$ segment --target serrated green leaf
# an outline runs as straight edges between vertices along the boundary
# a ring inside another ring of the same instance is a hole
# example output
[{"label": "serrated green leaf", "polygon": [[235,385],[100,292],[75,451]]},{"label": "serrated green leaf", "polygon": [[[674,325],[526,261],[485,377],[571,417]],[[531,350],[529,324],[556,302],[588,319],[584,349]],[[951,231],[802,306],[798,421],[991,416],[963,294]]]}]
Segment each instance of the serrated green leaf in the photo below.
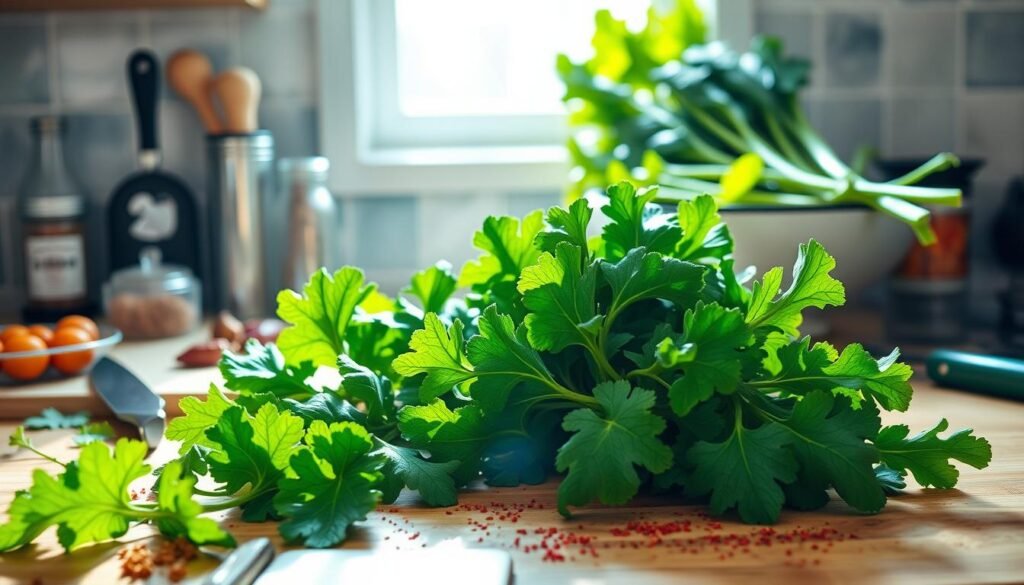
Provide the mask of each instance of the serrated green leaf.
[{"label": "serrated green leaf", "polygon": [[577,246],[582,250],[581,259],[581,268],[589,262],[589,251],[587,230],[593,214],[593,210],[586,199],[578,199],[567,208],[556,206],[549,209],[546,216],[550,229],[546,231],[541,231],[536,237],[536,244],[539,249],[554,255],[557,247],[562,241]]},{"label": "serrated green leaf", "polygon": [[293,366],[287,364],[284,356],[275,344],[262,345],[258,340],[250,339],[245,344],[243,353],[224,351],[218,365],[227,388],[244,395],[263,393],[270,393],[282,398],[288,397],[302,399],[309,397],[313,391],[306,382],[311,376],[315,375],[317,367],[311,362],[303,362]]},{"label": "serrated green leaf", "polygon": [[474,286],[492,283],[497,280],[516,281],[524,268],[535,263],[541,251],[534,244],[534,240],[544,225],[542,211],[538,210],[523,217],[522,223],[515,217],[487,217],[481,230],[474,234],[473,245],[484,252],[477,260],[469,261],[463,267],[458,280],[458,286]]},{"label": "serrated green leaf", "polygon": [[42,410],[40,415],[26,418],[23,424],[25,428],[30,430],[43,429],[55,429],[76,428],[85,425],[89,420],[89,413],[84,411],[65,415],[55,408],[49,407]]},{"label": "serrated green leaf", "polygon": [[956,460],[978,469],[986,468],[992,457],[991,445],[984,438],[974,437],[970,428],[955,432],[946,438],[939,437],[939,433],[946,431],[949,425],[946,419],[942,419],[931,429],[909,437],[909,428],[905,425],[896,425],[883,428],[874,441],[884,464],[895,470],[910,472],[921,486],[947,489],[955,486],[960,473],[949,461]]},{"label": "serrated green leaf", "polygon": [[199,445],[205,447],[214,447],[214,443],[208,439],[205,433],[217,424],[224,412],[232,406],[232,402],[226,398],[220,389],[215,385],[211,384],[206,401],[192,396],[182,398],[179,402],[179,407],[184,416],[173,418],[168,424],[165,434],[168,439],[182,442],[179,448],[179,454],[184,454],[194,445]]},{"label": "serrated green leaf", "polygon": [[157,486],[157,503],[160,510],[170,514],[157,519],[156,523],[161,533],[169,538],[184,537],[194,543],[232,547],[236,544],[234,538],[222,529],[213,519],[201,517],[203,507],[192,499],[193,490],[196,480],[194,476],[186,473],[182,461],[172,461],[165,466]]},{"label": "serrated green leaf", "polygon": [[401,292],[415,296],[419,300],[424,313],[439,313],[444,310],[445,304],[457,288],[457,278],[453,275],[451,265],[444,261],[440,261],[433,266],[414,274],[409,285]]},{"label": "serrated green leaf", "polygon": [[378,375],[369,369],[362,366],[347,356],[343,355],[338,358],[339,370],[342,376],[341,390],[349,397],[364,405],[367,421],[372,425],[377,425],[394,416],[395,412],[394,394],[390,380],[386,377]]},{"label": "serrated green leaf", "polygon": [[631,184],[626,181],[610,186],[607,191],[610,202],[601,209],[610,221],[603,229],[606,258],[610,261],[621,260],[631,249],[644,248],[644,252],[654,252],[664,255],[671,255],[678,245],[681,235],[680,229],[670,215],[658,213],[657,209],[649,205],[657,195],[657,188],[651,188],[639,191]]},{"label": "serrated green leaf", "polygon": [[584,505],[596,499],[606,504],[623,504],[636,494],[640,484],[636,465],[658,474],[666,470],[672,465],[672,451],[657,438],[665,428],[665,420],[651,412],[655,403],[655,392],[638,388],[633,389],[627,381],[600,383],[593,392],[603,411],[601,415],[590,409],[577,409],[566,415],[562,427],[574,435],[559,449],[556,461],[556,470],[569,473],[558,488],[558,507],[563,516],[570,516],[569,507]]},{"label": "serrated green leaf", "polygon": [[419,391],[421,401],[428,402],[450,391],[456,386],[473,378],[475,374],[466,362],[464,351],[463,324],[456,318],[448,329],[435,313],[427,313],[424,318],[424,328],[413,333],[409,346],[410,351],[397,357],[392,365],[400,375],[408,377],[426,374]]},{"label": "serrated green leaf", "polygon": [[703,267],[639,248],[630,251],[627,255],[615,264],[601,263],[601,270],[612,290],[612,298],[607,314],[616,315],[632,304],[645,299],[661,299],[669,301],[681,307],[689,307],[696,301],[703,286]]},{"label": "serrated green leaf", "polygon": [[842,284],[828,273],[835,268],[835,261],[818,242],[812,239],[806,244],[800,244],[798,257],[793,269],[793,281],[787,290],[779,294],[783,277],[781,268],[775,267],[765,273],[761,281],[754,283],[746,318],[747,322],[756,328],[773,328],[794,337],[798,335],[798,328],[802,321],[802,311],[809,307],[841,306],[845,301],[845,290]]},{"label": "serrated green leaf", "polygon": [[796,480],[797,465],[791,452],[783,447],[790,441],[789,433],[778,424],[770,423],[755,429],[748,429],[737,419],[732,434],[721,443],[699,442],[688,451],[687,458],[693,468],[686,482],[687,493],[698,496],[710,493],[710,508],[713,513],[721,514],[735,507],[741,519],[746,523],[767,524],[777,521],[784,499],[782,485]]},{"label": "serrated green leaf", "polygon": [[577,345],[592,348],[596,351],[598,333],[604,316],[596,314],[595,295],[597,280],[597,268],[593,265],[582,268],[582,251],[578,246],[565,242],[559,243],[554,256],[547,252],[542,253],[537,264],[525,268],[518,284],[525,305],[530,312],[525,319],[529,340],[532,347],[542,351],[560,352],[570,345]]},{"label": "serrated green leaf", "polygon": [[459,485],[467,483],[478,474],[481,452],[490,431],[484,423],[483,414],[477,405],[471,404],[452,410],[442,400],[435,400],[428,404],[420,406],[406,406],[398,412],[398,425],[402,435],[414,448],[429,452],[433,461],[443,462],[454,461],[460,462],[458,469],[452,473]]},{"label": "serrated green leaf", "polygon": [[708,195],[700,195],[692,200],[679,202],[678,211],[679,224],[682,231],[682,236],[673,255],[679,259],[712,266],[717,266],[733,253],[733,240],[726,225],[721,220],[714,198]]},{"label": "serrated green leaf", "polygon": [[365,520],[366,514],[376,507],[381,495],[376,486],[381,480],[380,468],[385,464],[383,456],[371,454],[373,443],[369,434],[361,426],[351,423],[334,423],[329,425],[321,421],[313,421],[305,437],[306,447],[298,449],[291,455],[290,466],[294,474],[280,481],[280,491],[274,499],[274,508],[286,519],[279,527],[280,533],[289,542],[301,541],[306,547],[325,548],[337,545],[344,540],[349,526],[356,521]]},{"label": "serrated green leaf", "polygon": [[346,333],[357,307],[367,299],[376,289],[374,284],[365,285],[362,271],[352,267],[343,267],[332,275],[322,269],[313,274],[305,286],[301,295],[291,290],[282,291],[277,297],[278,317],[291,325],[280,332],[277,344],[289,363],[296,364],[309,361],[315,366],[334,366],[339,354],[346,353]]},{"label": "serrated green leaf", "polygon": [[754,341],[754,336],[739,310],[724,308],[717,304],[706,304],[699,302],[684,315],[684,332],[681,345],[693,348],[688,360],[674,366],[683,371],[683,376],[674,381],[669,390],[670,403],[674,412],[680,416],[686,416],[694,406],[708,399],[716,393],[730,394],[736,391],[740,385],[743,362],[747,350]]},{"label": "serrated green leaf", "polygon": [[78,433],[72,437],[73,443],[77,446],[83,446],[90,443],[98,441],[106,441],[114,438],[116,434],[109,422],[105,421],[94,423],[88,423],[81,428]]},{"label": "serrated green leaf", "polygon": [[773,350],[777,371],[760,379],[752,381],[752,385],[764,390],[785,392],[796,395],[804,395],[817,390],[823,390],[847,396],[857,406],[865,397],[874,399],[879,405],[888,410],[905,411],[909,406],[913,390],[909,380],[913,373],[910,366],[897,362],[900,353],[896,350],[884,358],[876,360],[859,344],[850,344],[839,355],[829,344],[819,343],[811,347],[809,336]]},{"label": "serrated green leaf", "polygon": [[457,503],[457,487],[452,475],[461,466],[459,461],[436,462],[422,458],[416,450],[396,446],[377,440],[377,449],[373,452],[382,455],[386,461],[382,469],[384,480],[381,486],[385,503],[391,503],[396,499],[403,486],[419,493],[424,502],[431,506],[450,506]]}]

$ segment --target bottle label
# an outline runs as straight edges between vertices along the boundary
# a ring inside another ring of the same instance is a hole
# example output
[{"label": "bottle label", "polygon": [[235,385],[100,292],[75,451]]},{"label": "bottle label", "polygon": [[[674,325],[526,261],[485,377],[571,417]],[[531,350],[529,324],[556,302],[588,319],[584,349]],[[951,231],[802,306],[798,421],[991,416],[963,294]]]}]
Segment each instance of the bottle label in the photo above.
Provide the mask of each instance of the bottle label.
[{"label": "bottle label", "polygon": [[28,236],[25,241],[27,288],[29,300],[38,301],[71,300],[85,297],[87,293],[84,241],[82,235],[61,235],[59,236]]}]

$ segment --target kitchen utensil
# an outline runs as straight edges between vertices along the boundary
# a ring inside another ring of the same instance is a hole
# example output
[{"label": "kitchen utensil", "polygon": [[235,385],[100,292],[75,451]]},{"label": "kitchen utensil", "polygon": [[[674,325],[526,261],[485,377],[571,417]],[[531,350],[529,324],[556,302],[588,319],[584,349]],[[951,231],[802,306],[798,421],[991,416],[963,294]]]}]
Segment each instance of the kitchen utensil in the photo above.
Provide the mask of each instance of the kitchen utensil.
[{"label": "kitchen utensil", "polygon": [[235,67],[218,74],[213,80],[212,88],[219,101],[224,117],[224,128],[227,132],[240,133],[249,133],[255,131],[258,127],[258,109],[261,97],[261,83],[257,74],[250,69],[242,67]]},{"label": "kitchen utensil", "polygon": [[255,580],[273,560],[275,553],[274,548],[269,539],[262,537],[247,542],[241,545],[223,560],[220,566],[204,579],[203,585],[251,585]]},{"label": "kitchen utensil", "polygon": [[499,550],[453,548],[433,550],[373,552],[355,550],[293,550],[279,555],[256,582],[256,585],[293,585],[297,575],[308,583],[331,583],[346,584],[369,583],[414,583],[426,585],[509,585],[513,579],[513,568],[511,556],[507,552]]},{"label": "kitchen utensil", "polygon": [[208,134],[216,134],[222,130],[222,124],[215,109],[211,95],[213,75],[213,68],[208,58],[200,52],[192,49],[183,49],[174,53],[168,60],[166,74],[169,85],[186,101],[195,109],[205,129]]},{"label": "kitchen utensil", "polygon": [[138,378],[117,362],[107,356],[97,361],[90,374],[90,385],[93,390],[119,419],[136,426],[151,450],[155,449],[163,436],[165,421],[164,400],[158,396]]},{"label": "kitchen utensil", "polygon": [[326,184],[330,161],[323,157],[284,158],[278,162],[279,194],[278,198],[287,200],[289,204],[287,237],[288,243],[285,261],[283,288],[300,290],[311,274],[323,266],[333,271],[337,264],[334,252],[337,247],[338,216],[336,203]]},{"label": "kitchen utensil", "polygon": [[270,204],[269,199],[273,191],[274,139],[268,131],[257,131],[252,133],[207,136],[208,172],[209,230],[210,256],[212,264],[214,310],[229,310],[240,319],[264,317],[270,312],[264,244],[266,237],[263,212]]},{"label": "kitchen utensil", "polygon": [[[12,359],[37,357],[89,351],[93,352],[93,365],[115,346],[123,340],[123,333],[114,327],[100,326],[100,336],[97,340],[84,343],[37,350],[16,352],[5,352],[0,355],[0,359]],[[36,383],[62,379],[69,377],[60,373],[51,366],[44,374],[30,383]],[[26,384],[12,379],[0,372],[0,386],[12,386]],[[87,368],[75,376],[89,371],[89,366]],[[5,325],[0,325],[0,330],[4,329]],[[56,328],[52,325],[48,325],[51,329]]]},{"label": "kitchen utensil", "polygon": [[192,193],[178,178],[159,170],[160,155],[156,127],[159,74],[156,57],[150,51],[140,50],[132,54],[128,62],[128,72],[139,131],[139,160],[141,171],[125,179],[114,191],[108,207],[108,222],[111,265],[112,270],[136,265],[143,247],[154,246],[160,249],[165,262],[186,266],[195,273],[200,273],[200,259],[198,247],[198,224],[196,206]]},{"label": "kitchen utensil", "polygon": [[1019,400],[1024,400],[1024,361],[1000,356],[976,354],[950,350],[938,350],[929,355],[926,361],[928,375],[939,385],[957,388],[972,392]]},{"label": "kitchen utensil", "polygon": [[181,335],[193,329],[198,325],[202,311],[201,286],[188,267],[162,263],[160,249],[152,246],[143,249],[139,259],[139,265],[116,271],[104,288],[104,299],[107,316],[114,325],[121,329],[128,339],[154,339]]}]

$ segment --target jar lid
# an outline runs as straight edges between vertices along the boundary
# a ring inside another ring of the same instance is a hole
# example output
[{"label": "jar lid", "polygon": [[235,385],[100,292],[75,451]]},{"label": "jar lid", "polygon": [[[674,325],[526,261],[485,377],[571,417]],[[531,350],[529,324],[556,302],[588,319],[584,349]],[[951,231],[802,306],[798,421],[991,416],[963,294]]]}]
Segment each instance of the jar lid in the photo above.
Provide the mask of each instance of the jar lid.
[{"label": "jar lid", "polygon": [[125,268],[117,271],[112,275],[110,285],[114,292],[130,292],[148,294],[187,292],[193,289],[195,285],[192,272],[188,267],[171,264],[163,264],[161,249],[149,245],[140,251],[140,261],[139,266]]}]

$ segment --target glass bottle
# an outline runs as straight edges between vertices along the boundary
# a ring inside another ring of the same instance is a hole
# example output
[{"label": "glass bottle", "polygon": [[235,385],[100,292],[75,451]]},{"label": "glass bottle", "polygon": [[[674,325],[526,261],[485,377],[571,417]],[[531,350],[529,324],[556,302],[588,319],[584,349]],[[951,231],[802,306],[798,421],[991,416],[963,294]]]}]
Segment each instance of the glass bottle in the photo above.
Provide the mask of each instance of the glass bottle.
[{"label": "glass bottle", "polygon": [[24,281],[26,297],[23,313],[27,321],[53,321],[66,314],[89,312],[85,219],[86,199],[66,169],[61,139],[65,127],[63,119],[57,116],[40,116],[32,119],[31,126],[35,144],[32,160],[19,189]]},{"label": "glass bottle", "polygon": [[338,216],[337,205],[327,186],[329,162],[325,157],[284,158],[278,162],[280,191],[288,203],[287,253],[284,270],[285,286],[299,291],[314,271],[322,267],[334,270],[337,264],[336,243]]}]

